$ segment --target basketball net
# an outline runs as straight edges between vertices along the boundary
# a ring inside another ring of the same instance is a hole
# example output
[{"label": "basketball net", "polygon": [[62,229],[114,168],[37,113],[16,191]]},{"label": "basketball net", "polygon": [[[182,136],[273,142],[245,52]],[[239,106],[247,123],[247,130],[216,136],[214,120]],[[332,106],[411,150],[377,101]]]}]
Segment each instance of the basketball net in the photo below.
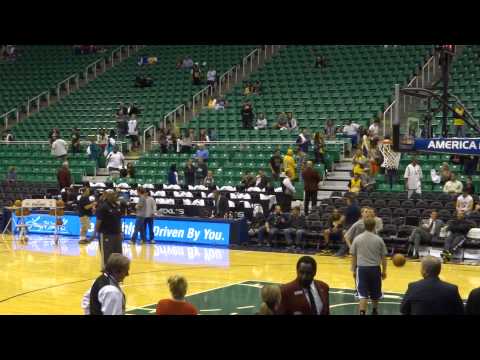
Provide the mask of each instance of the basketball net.
[{"label": "basketball net", "polygon": [[382,164],[381,163],[381,167],[388,169],[398,169],[400,161],[401,155],[401,154],[396,152],[392,150],[392,144],[388,143],[383,143],[379,145],[379,149],[383,156],[384,160]]}]

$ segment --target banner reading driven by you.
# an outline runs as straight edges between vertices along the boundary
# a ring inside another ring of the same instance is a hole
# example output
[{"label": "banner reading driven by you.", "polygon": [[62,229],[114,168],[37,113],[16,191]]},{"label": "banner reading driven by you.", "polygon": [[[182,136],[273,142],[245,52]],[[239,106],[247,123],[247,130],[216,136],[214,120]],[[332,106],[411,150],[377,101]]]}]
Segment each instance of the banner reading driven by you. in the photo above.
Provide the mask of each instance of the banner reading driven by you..
[{"label": "banner reading driven by you.", "polygon": [[480,138],[428,138],[424,139],[415,139],[415,151],[421,151],[439,153],[461,154],[466,155],[480,155]]},{"label": "banner reading driven by you.", "polygon": [[[176,242],[192,244],[217,245],[229,245],[230,239],[230,224],[217,222],[199,221],[188,221],[165,219],[154,219],[154,239],[158,242]],[[55,230],[55,217],[47,214],[32,214],[25,217],[25,222],[28,228],[28,232],[34,234],[54,234]],[[58,234],[69,236],[80,236],[80,222],[78,216],[74,215],[65,215],[62,217],[63,225],[58,227]],[[135,225],[135,218],[126,217],[122,219],[123,232],[126,240],[132,237]],[[95,225],[96,218],[91,216],[91,224],[86,236],[92,236]],[[12,213],[13,228],[17,231],[18,217]]]}]

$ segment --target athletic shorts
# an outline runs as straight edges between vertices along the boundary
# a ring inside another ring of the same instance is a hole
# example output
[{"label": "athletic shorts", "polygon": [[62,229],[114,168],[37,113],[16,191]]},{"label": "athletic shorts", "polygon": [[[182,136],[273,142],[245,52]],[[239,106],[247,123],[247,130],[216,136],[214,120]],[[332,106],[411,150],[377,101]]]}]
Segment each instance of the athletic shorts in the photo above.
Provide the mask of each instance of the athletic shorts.
[{"label": "athletic shorts", "polygon": [[356,273],[356,284],[358,296],[361,299],[380,300],[383,296],[381,287],[382,285],[381,270],[380,266],[358,266]]}]

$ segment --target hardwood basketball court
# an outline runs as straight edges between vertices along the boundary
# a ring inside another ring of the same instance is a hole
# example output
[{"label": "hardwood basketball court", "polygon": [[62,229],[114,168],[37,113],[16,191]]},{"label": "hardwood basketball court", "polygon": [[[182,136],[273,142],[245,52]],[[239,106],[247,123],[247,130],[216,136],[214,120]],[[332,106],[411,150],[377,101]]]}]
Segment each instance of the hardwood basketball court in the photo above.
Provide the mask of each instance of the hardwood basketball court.
[{"label": "hardwood basketball court", "polygon": [[[264,283],[285,283],[295,278],[295,265],[301,254],[295,254],[233,250],[218,248],[196,247],[170,244],[142,245],[132,245],[124,242],[124,254],[132,259],[130,274],[123,283],[127,299],[127,313],[132,314],[151,314],[157,301],[170,295],[165,281],[171,274],[180,274],[186,277],[189,283],[189,298],[199,309],[201,314],[254,314],[259,304],[259,290]],[[78,245],[78,238],[62,237],[56,246],[52,237],[31,235],[27,244],[22,244],[10,236],[0,237],[0,314],[82,314],[81,303],[82,297],[99,273],[100,261],[97,241],[85,246]],[[317,278],[327,282],[332,289],[331,298],[331,314],[356,314],[354,283],[348,258],[340,259],[329,256],[315,256],[318,265]],[[389,260],[388,277],[383,284],[384,296],[381,314],[398,314],[398,306],[409,282],[420,279],[420,263],[409,261],[403,268],[396,268]],[[462,298],[466,299],[472,289],[480,286],[480,270],[477,266],[448,264],[443,266],[441,278],[458,285]]]}]

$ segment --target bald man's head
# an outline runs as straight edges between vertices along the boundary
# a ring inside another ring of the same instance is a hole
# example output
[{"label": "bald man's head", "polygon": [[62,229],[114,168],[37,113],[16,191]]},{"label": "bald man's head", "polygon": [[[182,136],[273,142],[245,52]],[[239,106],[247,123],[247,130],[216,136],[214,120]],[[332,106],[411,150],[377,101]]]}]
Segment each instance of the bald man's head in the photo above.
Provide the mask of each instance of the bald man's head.
[{"label": "bald man's head", "polygon": [[441,260],[432,256],[427,256],[422,259],[421,264],[422,264],[421,268],[421,272],[423,277],[426,278],[438,277],[441,271]]}]

